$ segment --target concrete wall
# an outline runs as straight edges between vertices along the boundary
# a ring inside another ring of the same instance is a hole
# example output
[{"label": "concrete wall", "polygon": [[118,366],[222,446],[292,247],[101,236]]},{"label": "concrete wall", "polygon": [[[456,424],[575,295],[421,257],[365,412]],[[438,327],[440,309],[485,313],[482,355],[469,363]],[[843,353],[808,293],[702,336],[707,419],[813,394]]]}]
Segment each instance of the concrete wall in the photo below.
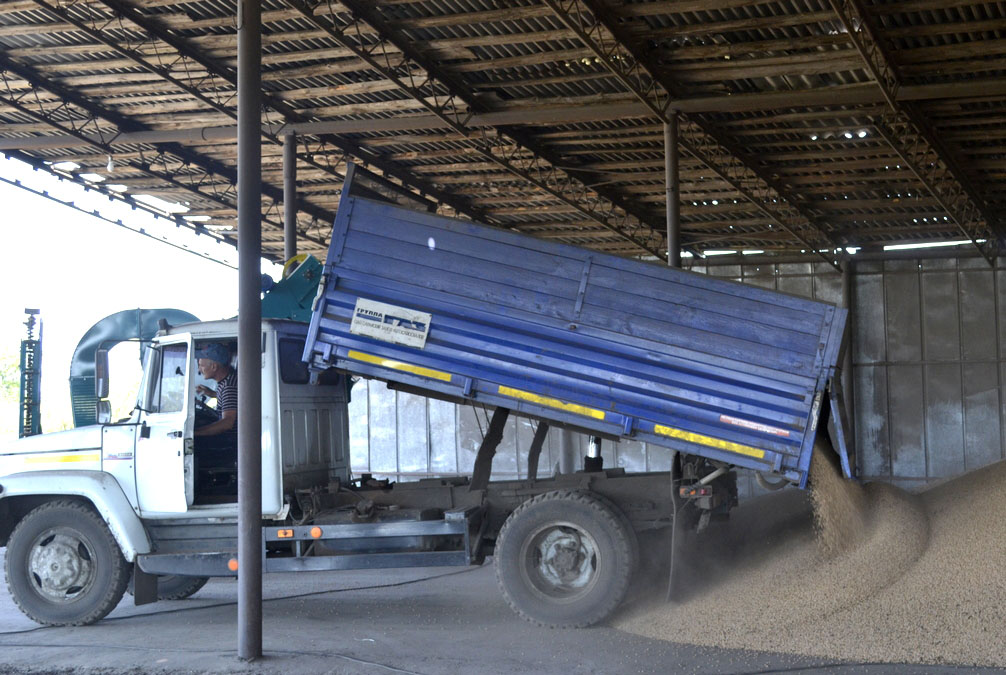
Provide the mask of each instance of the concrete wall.
[{"label": "concrete wall", "polygon": [[[914,488],[1003,458],[1006,406],[1000,393],[1006,374],[1006,325],[1000,326],[1000,313],[1006,310],[1006,265],[994,271],[981,258],[857,261],[852,272],[854,426],[860,475]],[[488,420],[486,410],[440,402],[388,390],[383,383],[360,381],[354,388],[350,410],[351,452],[353,473],[369,472],[399,480],[469,472]],[[824,262],[762,265],[693,265],[696,271],[842,305],[842,276]],[[493,464],[493,478],[525,478],[527,452],[535,429],[532,421],[511,418]],[[667,449],[638,442],[605,443],[602,447],[606,466],[622,466],[631,471],[667,470],[669,459]],[[538,475],[550,475],[558,460],[558,433],[552,432],[540,459]],[[759,492],[752,476],[743,473],[738,483],[742,497]],[[586,438],[576,435],[579,462],[586,451]]]}]

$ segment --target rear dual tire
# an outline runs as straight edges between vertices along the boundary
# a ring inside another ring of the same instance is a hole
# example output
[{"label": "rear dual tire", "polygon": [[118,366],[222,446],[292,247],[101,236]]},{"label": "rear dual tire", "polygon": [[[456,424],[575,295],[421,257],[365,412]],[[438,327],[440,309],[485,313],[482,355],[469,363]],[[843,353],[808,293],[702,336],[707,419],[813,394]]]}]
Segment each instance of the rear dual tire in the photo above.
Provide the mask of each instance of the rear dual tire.
[{"label": "rear dual tire", "polygon": [[624,599],[636,563],[637,547],[634,534],[626,518],[606,500],[582,491],[556,491],[537,496],[525,502],[514,511],[504,524],[497,540],[494,556],[497,579],[504,598],[519,615],[537,624],[555,628],[584,627],[604,621]]}]

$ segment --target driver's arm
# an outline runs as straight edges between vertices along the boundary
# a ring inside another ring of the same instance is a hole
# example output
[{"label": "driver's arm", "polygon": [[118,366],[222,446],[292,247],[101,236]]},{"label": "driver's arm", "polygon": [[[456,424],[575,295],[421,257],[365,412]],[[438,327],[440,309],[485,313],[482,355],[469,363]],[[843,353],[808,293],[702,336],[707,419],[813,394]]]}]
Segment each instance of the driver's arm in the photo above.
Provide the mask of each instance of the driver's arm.
[{"label": "driver's arm", "polygon": [[215,435],[229,431],[234,428],[236,422],[237,410],[233,409],[229,410],[224,410],[220,419],[214,422],[194,430],[194,437]]},{"label": "driver's arm", "polygon": [[199,385],[195,388],[198,395],[206,396],[212,398],[216,398],[217,394],[216,390],[210,388],[204,385]]}]

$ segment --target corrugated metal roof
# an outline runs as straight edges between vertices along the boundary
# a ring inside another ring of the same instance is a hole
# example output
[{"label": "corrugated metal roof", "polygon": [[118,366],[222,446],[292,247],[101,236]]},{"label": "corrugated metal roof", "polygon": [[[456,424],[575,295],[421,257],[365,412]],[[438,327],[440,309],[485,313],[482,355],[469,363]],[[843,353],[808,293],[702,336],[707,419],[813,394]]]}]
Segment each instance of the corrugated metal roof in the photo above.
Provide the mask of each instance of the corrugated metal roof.
[{"label": "corrugated metal roof", "polygon": [[[874,246],[893,241],[960,239],[963,231],[1002,233],[999,209],[1006,191],[1006,8],[1001,2],[914,0],[887,2],[676,0],[582,2],[583,28],[601,43],[602,57],[546,1],[386,0],[371,4],[372,16],[360,16],[353,3],[321,3],[305,15],[298,1],[263,1],[263,90],[270,95],[264,123],[375,120],[374,127],[333,136],[304,136],[298,171],[302,198],[301,229],[306,231],[335,210],[345,159],[354,158],[378,175],[444,202],[440,208],[534,234],[628,255],[645,255],[660,247],[664,220],[663,134],[660,118],[646,109],[631,88],[657,82],[683,112],[683,136],[697,151],[680,159],[683,239],[691,250],[734,248],[794,253],[818,246]],[[193,129],[235,124],[236,2],[226,1],[16,0],[0,5],[0,60],[6,93],[0,95],[0,140],[59,136],[97,116],[82,132]],[[114,183],[190,204],[190,215],[210,215],[218,224],[233,220],[236,149],[230,141],[114,145]],[[901,127],[836,8],[847,5],[865,19],[894,74],[896,106],[925,129],[947,171],[920,181],[933,155],[904,158],[910,131]],[[93,144],[59,148],[24,148],[19,156],[47,162],[74,160],[80,173],[106,173],[107,150]],[[452,130],[431,116],[427,103],[440,104],[449,92],[457,94],[457,115],[508,114],[501,122]],[[419,99],[353,54],[352,46],[363,46],[417,90],[429,74],[442,83]],[[282,148],[269,140],[262,149],[266,190],[282,188]],[[651,235],[643,244],[625,237],[625,222],[642,222]],[[532,162],[554,172],[534,183],[515,170]],[[962,185],[979,218],[962,202],[932,193]],[[621,78],[616,71],[638,56],[647,68]],[[266,199],[267,228],[280,227],[274,197]],[[130,17],[128,9],[165,31],[160,39]],[[388,121],[418,120],[421,127],[387,132]],[[315,22],[346,29],[348,47]],[[282,257],[282,240],[269,237],[267,255]],[[303,249],[321,253],[326,231]],[[67,91],[81,98],[64,107]],[[504,165],[480,149],[508,159]]]}]

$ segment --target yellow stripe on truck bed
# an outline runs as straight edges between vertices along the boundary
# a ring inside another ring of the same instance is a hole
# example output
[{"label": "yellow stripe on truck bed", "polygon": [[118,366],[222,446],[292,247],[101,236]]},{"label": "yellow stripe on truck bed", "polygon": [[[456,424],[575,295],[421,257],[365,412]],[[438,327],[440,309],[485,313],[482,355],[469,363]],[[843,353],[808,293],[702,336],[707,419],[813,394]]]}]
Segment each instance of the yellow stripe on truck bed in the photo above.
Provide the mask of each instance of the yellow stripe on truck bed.
[{"label": "yellow stripe on truck bed", "polygon": [[675,428],[656,424],[654,428],[655,433],[697,444],[715,448],[764,460],[765,455],[764,451],[756,448]]},{"label": "yellow stripe on truck bed", "polygon": [[591,417],[595,419],[604,419],[605,415],[604,411],[587,407],[577,404],[564,402],[558,399],[542,396],[535,393],[508,387],[500,386],[498,390],[500,394],[545,406],[561,410]]},{"label": "yellow stripe on truck bed", "polygon": [[452,375],[448,373],[379,356],[364,353],[349,349],[348,358],[355,360],[422,376],[447,382],[451,381]]}]

